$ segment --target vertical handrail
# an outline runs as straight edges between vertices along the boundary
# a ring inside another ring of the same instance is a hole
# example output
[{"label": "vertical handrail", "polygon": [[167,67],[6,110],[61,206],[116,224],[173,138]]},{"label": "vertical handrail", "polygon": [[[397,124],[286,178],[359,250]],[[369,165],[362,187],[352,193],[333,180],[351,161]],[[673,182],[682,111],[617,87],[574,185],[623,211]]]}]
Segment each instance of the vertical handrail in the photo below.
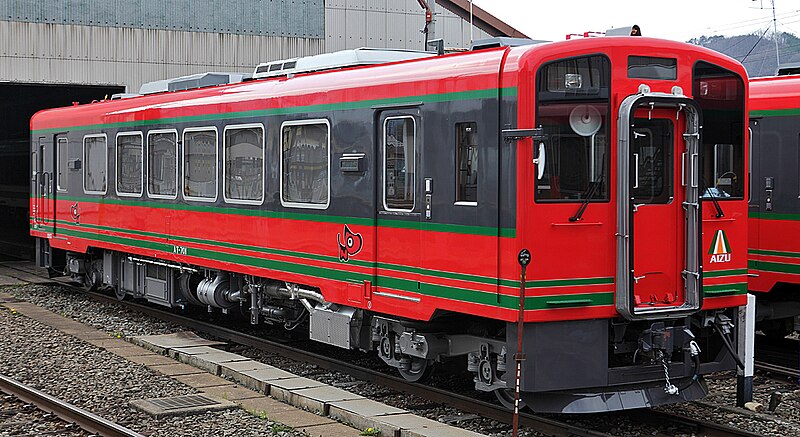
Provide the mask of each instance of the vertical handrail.
[{"label": "vertical handrail", "polygon": [[519,303],[517,329],[517,351],[514,357],[516,364],[514,409],[513,416],[512,431],[513,437],[518,437],[519,414],[521,373],[522,363],[525,359],[523,351],[524,318],[525,304],[526,276],[526,268],[531,260],[531,255],[528,249],[522,249],[518,255],[518,261],[521,267]]}]

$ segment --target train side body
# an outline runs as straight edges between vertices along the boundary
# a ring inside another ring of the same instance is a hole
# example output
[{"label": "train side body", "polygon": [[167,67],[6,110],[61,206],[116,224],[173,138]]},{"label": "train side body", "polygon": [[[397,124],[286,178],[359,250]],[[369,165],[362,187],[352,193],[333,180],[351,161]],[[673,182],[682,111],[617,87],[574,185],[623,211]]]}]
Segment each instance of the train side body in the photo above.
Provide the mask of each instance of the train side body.
[{"label": "train side body", "polygon": [[[747,243],[746,74],[739,63],[711,51],[684,44],[645,38],[610,37],[471,52],[390,64],[277,78],[43,111],[32,118],[31,235],[36,237],[40,264],[67,272],[87,284],[166,306],[203,305],[215,310],[243,309],[253,323],[267,322],[287,327],[308,326],[312,339],[347,348],[372,350],[409,380],[422,379],[434,362],[465,356],[478,390],[495,392],[501,401],[508,400],[521,283],[518,253],[524,248],[533,253],[525,284],[523,397],[537,411],[588,412],[642,407],[698,398],[706,392],[698,375],[732,368],[734,360],[713,325],[731,337],[737,307],[746,303]],[[676,382],[664,381],[664,365]]]}]

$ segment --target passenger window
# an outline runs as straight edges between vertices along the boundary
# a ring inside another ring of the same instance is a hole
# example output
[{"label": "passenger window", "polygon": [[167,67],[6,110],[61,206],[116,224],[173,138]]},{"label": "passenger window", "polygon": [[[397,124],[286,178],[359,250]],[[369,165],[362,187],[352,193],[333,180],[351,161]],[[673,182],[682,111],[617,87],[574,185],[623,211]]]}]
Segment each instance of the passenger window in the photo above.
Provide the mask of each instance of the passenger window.
[{"label": "passenger window", "polygon": [[330,159],[329,124],[327,120],[306,120],[297,122],[288,122],[283,124],[281,142],[281,201],[284,206],[290,206],[312,208],[326,208],[329,203],[330,187],[329,183],[330,177],[329,165]]},{"label": "passenger window", "polygon": [[68,142],[66,138],[57,138],[57,146],[58,162],[56,186],[58,191],[66,191],[68,186]]},{"label": "passenger window", "polygon": [[140,196],[142,193],[143,177],[143,138],[141,133],[119,133],[116,139],[116,189],[119,196]]},{"label": "passenger window", "polygon": [[539,70],[537,78],[537,125],[543,127],[546,137],[543,160],[544,172],[542,177],[535,180],[535,196],[537,201],[559,201],[608,200],[608,152],[610,73],[610,64],[607,58],[600,56],[590,56],[554,62],[546,65]]},{"label": "passenger window", "polygon": [[410,211],[414,210],[415,192],[415,121],[413,117],[404,116],[387,118],[384,123],[383,150],[384,188],[383,192],[384,208],[388,210]]},{"label": "passenger window", "polygon": [[263,125],[245,125],[229,126],[225,128],[223,156],[224,164],[224,200],[234,203],[259,204],[263,201],[264,185],[263,169],[264,151],[264,130]]},{"label": "passenger window", "polygon": [[217,195],[217,131],[213,128],[201,128],[199,129],[188,129],[184,131],[183,145],[184,155],[183,168],[184,179],[183,183],[184,197],[188,199],[199,200],[215,200]]},{"label": "passenger window", "polygon": [[471,204],[477,204],[478,168],[478,147],[477,124],[474,122],[456,124],[456,163],[457,167],[456,180],[456,202]]},{"label": "passenger window", "polygon": [[170,198],[174,199],[177,195],[177,133],[174,129],[169,131],[152,131],[148,133],[148,196],[155,198]]},{"label": "passenger window", "polygon": [[83,182],[84,192],[91,194],[105,194],[107,189],[107,140],[104,133],[99,135],[89,135],[84,138],[83,157],[84,161]]}]

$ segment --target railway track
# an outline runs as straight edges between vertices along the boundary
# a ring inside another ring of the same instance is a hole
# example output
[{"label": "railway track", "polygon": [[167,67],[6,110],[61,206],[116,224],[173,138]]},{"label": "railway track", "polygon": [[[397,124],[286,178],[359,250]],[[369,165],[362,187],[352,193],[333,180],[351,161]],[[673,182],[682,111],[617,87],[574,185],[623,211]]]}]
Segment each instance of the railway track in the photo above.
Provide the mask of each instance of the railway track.
[{"label": "railway track", "polygon": [[44,411],[54,414],[66,422],[75,424],[82,429],[95,435],[110,437],[144,437],[143,435],[66,402],[21,383],[4,375],[0,375],[0,391],[7,393],[25,402],[33,404]]},{"label": "railway track", "polygon": [[[445,405],[506,424],[512,424],[512,413],[498,405],[442,389],[418,383],[411,383],[401,378],[363,367],[321,354],[312,352],[283,343],[244,333],[204,321],[130,301],[121,302],[114,297],[97,292],[90,292],[67,281],[51,280],[52,283],[80,291],[98,302],[114,305],[122,305],[154,318],[181,326],[237,344],[280,355],[286,358],[315,365],[323,369],[347,374],[357,379],[422,398],[432,403]],[[666,423],[678,425],[694,435],[712,437],[722,436],[755,437],[760,435],[746,431],[696,418],[692,418],[655,410],[645,410],[622,413],[639,422],[661,425]],[[608,434],[553,418],[526,413],[520,413],[520,425],[549,436],[610,436]],[[7,266],[27,274],[42,276],[32,267],[17,263]]]},{"label": "railway track", "polygon": [[756,345],[756,355],[755,368],[762,371],[775,375],[797,379],[800,378],[800,344],[797,340],[785,339],[779,339],[757,338]]}]

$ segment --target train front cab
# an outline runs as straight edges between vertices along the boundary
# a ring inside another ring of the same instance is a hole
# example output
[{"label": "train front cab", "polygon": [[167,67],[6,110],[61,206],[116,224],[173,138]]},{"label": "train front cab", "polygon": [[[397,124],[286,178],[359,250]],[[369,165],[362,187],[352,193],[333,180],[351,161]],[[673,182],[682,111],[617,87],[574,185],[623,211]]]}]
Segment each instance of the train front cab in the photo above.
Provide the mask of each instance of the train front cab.
[{"label": "train front cab", "polygon": [[[534,254],[529,270],[523,347],[526,358],[521,380],[522,399],[535,411],[580,413],[645,407],[701,398],[707,391],[701,375],[735,368],[737,358],[734,321],[737,307],[746,303],[746,283],[745,118],[746,84],[742,67],[711,53],[698,54],[684,48],[666,48],[653,40],[604,38],[610,45],[593,53],[569,53],[569,43],[540,51],[542,59],[531,68],[528,92],[520,91],[520,125],[534,125],[543,129],[543,139],[518,149],[519,195],[518,200],[521,243]],[[516,324],[508,323],[507,344],[516,353]],[[540,286],[553,277],[572,278],[555,288]]]}]

